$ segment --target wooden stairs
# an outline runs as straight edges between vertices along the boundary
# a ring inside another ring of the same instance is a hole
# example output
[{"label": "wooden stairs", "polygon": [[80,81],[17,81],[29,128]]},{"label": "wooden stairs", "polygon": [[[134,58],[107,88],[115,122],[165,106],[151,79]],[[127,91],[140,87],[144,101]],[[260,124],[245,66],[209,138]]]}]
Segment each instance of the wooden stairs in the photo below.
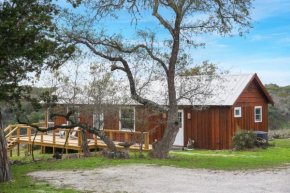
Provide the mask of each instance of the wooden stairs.
[{"label": "wooden stairs", "polygon": [[5,132],[9,132],[9,133],[5,135],[6,140],[7,144],[7,149],[8,151],[12,151],[14,147],[18,145],[19,144],[18,142],[18,138],[12,138],[12,134],[16,132],[17,132],[18,128],[19,127],[14,128],[14,129],[10,126],[9,126],[5,129],[4,130],[4,134]]},{"label": "wooden stairs", "polygon": [[13,150],[14,147],[18,145],[18,139],[16,138],[17,139],[9,140],[11,139],[6,139],[7,143],[7,150],[9,151]]}]

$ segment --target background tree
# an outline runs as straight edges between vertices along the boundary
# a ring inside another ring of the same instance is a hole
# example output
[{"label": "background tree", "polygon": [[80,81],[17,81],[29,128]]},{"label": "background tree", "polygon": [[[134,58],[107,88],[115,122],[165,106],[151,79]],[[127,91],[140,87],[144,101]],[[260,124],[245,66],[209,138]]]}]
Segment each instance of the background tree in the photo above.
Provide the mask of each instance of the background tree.
[{"label": "background tree", "polygon": [[[54,19],[59,12],[57,7],[48,0],[4,0],[0,2],[0,98],[1,102],[10,103],[19,102],[21,98],[29,99],[28,94],[31,90],[31,86],[22,86],[26,84],[21,81],[34,81],[40,74],[43,68],[56,69],[61,65],[70,57],[74,50],[74,46],[72,45],[68,46],[62,43],[56,38],[55,33],[56,26],[54,22]],[[0,111],[0,182],[11,180],[12,176],[9,167],[5,137],[3,130],[2,123],[1,108]]]},{"label": "background tree", "polygon": [[[177,97],[176,90],[176,77],[179,69],[183,69],[184,65],[188,65],[190,50],[204,44],[199,44],[194,41],[194,36],[204,34],[209,34],[232,35],[234,31],[242,35],[250,27],[250,11],[252,4],[252,0],[240,0],[236,1],[218,0],[135,0],[129,1],[111,0],[107,1],[91,0],[85,0],[77,1],[71,0],[70,2],[76,7],[81,4],[90,9],[90,13],[95,12],[94,16],[77,16],[73,14],[67,15],[67,29],[64,30],[67,40],[74,44],[79,44],[85,46],[92,51],[95,55],[112,62],[111,71],[120,71],[125,73],[129,81],[131,96],[134,100],[145,106],[161,112],[167,113],[168,121],[166,130],[161,141],[157,142],[153,144],[153,150],[149,155],[152,157],[167,158],[170,149],[174,141],[179,129]],[[166,80],[166,84],[168,97],[168,106],[162,106],[141,96],[137,91],[136,84],[132,71],[132,59],[135,55],[141,53],[148,59],[147,64],[153,63],[160,73],[160,77]],[[136,25],[135,28],[136,35],[133,40],[126,40],[122,34],[116,34],[111,35],[101,28],[97,29],[96,22],[104,22],[111,17],[117,19],[120,12],[129,14]],[[148,26],[142,29],[138,29],[138,20],[147,17],[146,13],[151,13],[158,23],[158,25]],[[155,30],[157,26],[163,29],[161,37],[157,35],[160,30]],[[163,35],[165,31],[168,35]]]},{"label": "background tree", "polygon": [[42,129],[32,124],[31,119],[25,115],[25,111],[18,111],[19,122],[27,124],[41,132],[51,131],[59,128],[64,129],[72,129],[78,126],[82,132],[83,141],[82,148],[85,155],[89,156],[90,153],[87,147],[88,145],[87,138],[85,134],[85,131],[96,135],[106,143],[111,152],[122,155],[122,153],[118,152],[114,142],[102,131],[104,124],[104,117],[117,117],[119,110],[119,106],[123,104],[128,100],[119,92],[123,92],[122,86],[112,75],[102,64],[86,63],[86,55],[79,56],[70,61],[60,69],[54,73],[54,76],[49,75],[44,77],[46,85],[53,89],[51,93],[45,93],[38,99],[44,102],[44,108],[48,108],[49,119],[54,123],[53,119],[61,117],[67,119],[65,124],[49,124],[48,129]]}]

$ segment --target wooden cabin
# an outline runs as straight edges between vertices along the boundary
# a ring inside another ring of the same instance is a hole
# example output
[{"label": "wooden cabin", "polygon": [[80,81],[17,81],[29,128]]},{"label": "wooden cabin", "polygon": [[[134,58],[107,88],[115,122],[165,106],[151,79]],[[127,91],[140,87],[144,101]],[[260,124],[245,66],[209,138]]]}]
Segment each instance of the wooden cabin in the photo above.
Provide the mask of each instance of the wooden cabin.
[{"label": "wooden cabin", "polygon": [[[178,101],[179,108],[178,115],[181,125],[180,129],[175,140],[174,145],[179,146],[186,146],[188,139],[194,140],[196,148],[217,150],[222,149],[227,149],[231,148],[231,140],[236,131],[237,125],[241,130],[262,131],[268,132],[268,104],[274,105],[274,101],[268,93],[256,74],[244,74],[240,75],[222,75],[226,81],[222,81],[223,87],[219,88],[213,88],[215,94],[210,98],[202,102],[196,102],[193,104],[189,104],[183,101]],[[116,132],[112,137],[114,141],[134,140],[134,132],[142,130],[149,133],[149,140],[150,144],[161,139],[166,127],[166,114],[153,114],[147,117],[145,122],[137,120],[144,115],[144,107],[137,104],[121,105],[117,107],[119,110],[115,117],[102,115],[104,131],[109,130],[131,131],[133,135],[128,135],[126,139]],[[79,120],[93,126],[98,123],[94,115],[89,115]],[[68,123],[64,118],[58,118],[52,121],[46,120],[48,125],[50,124],[59,125]],[[154,87],[154,92],[155,96],[152,100],[161,98],[162,93],[158,98],[158,89]],[[93,138],[93,134],[89,134],[87,138]],[[196,110],[195,106],[203,110]]]}]

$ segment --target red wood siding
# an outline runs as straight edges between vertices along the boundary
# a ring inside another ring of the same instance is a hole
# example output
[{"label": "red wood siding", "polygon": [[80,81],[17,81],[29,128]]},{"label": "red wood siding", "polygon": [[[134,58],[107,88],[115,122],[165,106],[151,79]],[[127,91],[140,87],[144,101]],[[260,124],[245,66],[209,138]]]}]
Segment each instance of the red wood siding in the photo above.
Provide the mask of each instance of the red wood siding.
[{"label": "red wood siding", "polygon": [[[256,80],[254,79],[252,83],[250,83],[248,87],[245,89],[236,102],[232,109],[232,114],[234,114],[234,107],[242,107],[242,117],[238,118],[234,118],[233,121],[232,125],[235,129],[237,125],[243,130],[260,131],[268,131],[268,101],[263,91]],[[254,113],[255,106],[262,106],[262,122],[258,123],[255,123],[255,111]]]},{"label": "red wood siding", "polygon": [[[237,124],[242,130],[263,131],[268,131],[268,100],[265,94],[255,78],[242,93],[236,102],[233,107],[227,106],[223,106],[211,107],[202,111],[194,111],[188,108],[184,108],[184,145],[185,147],[189,138],[195,140],[195,148],[206,149],[227,149],[231,148],[231,138],[235,133]],[[150,133],[149,139],[152,144],[155,140],[160,141],[166,129],[166,119],[163,119],[162,114],[155,114],[151,111],[142,107],[135,107],[135,130],[139,131],[143,130]],[[117,111],[114,115],[104,115],[104,129],[109,130],[119,130],[119,114]],[[255,106],[262,106],[262,123],[255,123],[254,112]],[[93,116],[82,113],[81,116],[81,121],[93,126]],[[242,117],[238,118],[234,118],[234,107],[242,107]],[[113,140],[118,141],[125,141],[125,134],[114,133]],[[55,125],[66,124],[66,120],[60,117],[55,120]],[[136,141],[139,137],[133,133],[128,136],[129,141],[132,140]],[[187,114],[191,114],[191,119],[188,119]],[[87,137],[92,138],[91,134]],[[145,123],[141,121],[145,119]]]},{"label": "red wood siding", "polygon": [[[233,121],[232,127],[235,128],[236,128],[237,124],[242,130],[259,131],[264,131],[268,132],[268,104],[263,104],[265,105],[259,105],[262,106],[262,122],[259,122],[255,123],[255,116],[254,118],[255,112],[254,113],[255,106],[243,107],[242,108],[242,117],[238,118],[234,118]],[[232,110],[232,117],[234,114],[234,107]]]},{"label": "red wood siding", "polygon": [[240,107],[257,106],[261,106],[269,103],[266,97],[266,96],[259,85],[255,79],[254,79],[250,85],[243,91],[234,105],[236,107]]},{"label": "red wood siding", "polygon": [[[230,148],[230,140],[232,136],[231,117],[231,111],[230,107],[212,107],[208,109],[201,111],[195,111],[188,109],[184,109],[184,145],[185,147],[189,138],[195,140],[195,148],[206,149],[226,149]],[[191,119],[187,119],[187,113],[191,114]]]},{"label": "red wood siding", "polygon": [[[67,124],[67,122],[65,118],[63,117],[58,117],[54,119],[54,125],[58,125]],[[66,108],[62,107],[63,106],[59,106],[55,108],[54,111],[56,113],[62,114],[66,114],[67,112]]]}]

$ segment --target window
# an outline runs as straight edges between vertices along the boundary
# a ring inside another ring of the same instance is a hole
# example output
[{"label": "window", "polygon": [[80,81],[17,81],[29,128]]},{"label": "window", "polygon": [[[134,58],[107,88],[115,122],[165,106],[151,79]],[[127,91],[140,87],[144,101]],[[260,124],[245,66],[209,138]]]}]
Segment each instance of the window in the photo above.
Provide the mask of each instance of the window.
[{"label": "window", "polygon": [[183,113],[182,112],[178,112],[178,118],[180,123],[179,127],[182,128],[183,126],[183,116],[182,118]]},{"label": "window", "polygon": [[[54,119],[50,118],[52,117],[50,116],[53,111],[51,108],[48,108],[47,111],[47,127],[54,127]],[[46,133],[51,134],[54,132],[51,130]]]},{"label": "window", "polygon": [[104,123],[103,125],[104,121],[104,118],[103,113],[97,113],[93,115],[93,127],[97,129],[103,130],[103,127]]},{"label": "window", "polygon": [[241,107],[235,107],[234,110],[234,117],[242,117],[242,111]]},{"label": "window", "polygon": [[262,107],[260,106],[256,106],[255,109],[255,122],[262,122]]},{"label": "window", "polygon": [[133,108],[122,108],[120,112],[120,130],[135,130],[135,118],[134,120],[135,114],[135,109]]}]

